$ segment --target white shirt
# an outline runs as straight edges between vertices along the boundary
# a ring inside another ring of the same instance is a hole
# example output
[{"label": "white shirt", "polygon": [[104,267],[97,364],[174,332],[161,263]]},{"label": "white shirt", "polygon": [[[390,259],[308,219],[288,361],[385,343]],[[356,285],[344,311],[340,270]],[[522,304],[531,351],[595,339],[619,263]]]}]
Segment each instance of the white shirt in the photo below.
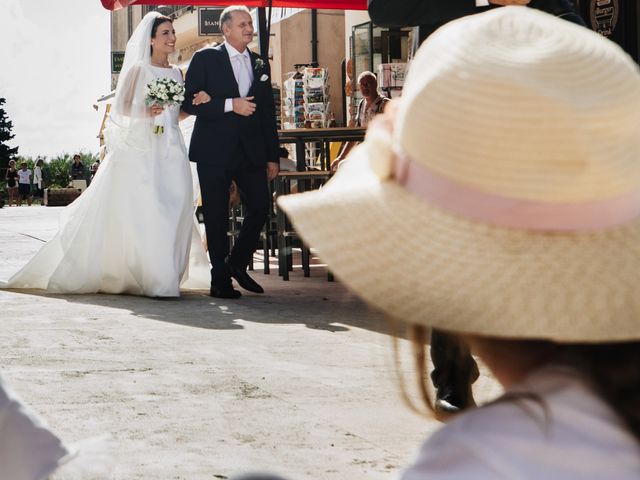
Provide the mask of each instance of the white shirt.
[{"label": "white shirt", "polygon": [[[246,61],[249,68],[247,68],[251,83],[253,80],[253,73],[250,67],[251,65],[251,59],[249,54],[249,50],[245,48],[244,52],[240,52],[229,44],[228,42],[225,42],[224,45],[229,56],[230,61],[232,66],[236,82],[240,83],[240,75],[239,70],[241,67],[241,62],[234,58],[239,55],[242,55],[246,57]],[[225,113],[233,110],[232,98],[226,98],[225,101]]]},{"label": "white shirt", "polygon": [[30,184],[30,176],[32,175],[32,171],[30,169],[24,170],[20,169],[19,171],[18,169],[19,179],[19,183],[22,184]]},{"label": "white shirt", "polygon": [[38,188],[41,188],[41,184],[43,179],[42,176],[42,170],[40,166],[36,166],[34,169],[34,173],[33,182],[38,185]]},{"label": "white shirt", "polygon": [[[518,387],[512,388],[508,392],[530,392],[538,396],[543,403],[527,400],[514,401],[508,400],[484,406],[461,415],[434,434],[424,443],[413,465],[401,474],[401,480],[602,480],[640,480],[640,443],[626,430],[612,410],[581,381],[576,372],[565,367],[551,366],[537,370]],[[542,405],[547,405],[549,417],[547,422]]]}]

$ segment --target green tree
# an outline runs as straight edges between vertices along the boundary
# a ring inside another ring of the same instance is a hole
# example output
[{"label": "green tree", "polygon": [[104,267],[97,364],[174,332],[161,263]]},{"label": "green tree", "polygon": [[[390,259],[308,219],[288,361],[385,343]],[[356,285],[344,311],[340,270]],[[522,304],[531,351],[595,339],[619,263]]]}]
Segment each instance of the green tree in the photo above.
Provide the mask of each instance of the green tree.
[{"label": "green tree", "polygon": [[11,121],[9,120],[5,111],[2,107],[6,102],[5,98],[0,98],[0,171],[3,175],[8,165],[8,162],[16,156],[18,151],[18,147],[10,148],[7,143],[16,136],[11,133],[13,126]]},{"label": "green tree", "polygon": [[53,158],[47,162],[45,167],[43,170],[44,181],[46,186],[52,188],[60,188],[68,186],[69,182],[69,176],[70,166],[72,162],[72,155],[66,153]]}]

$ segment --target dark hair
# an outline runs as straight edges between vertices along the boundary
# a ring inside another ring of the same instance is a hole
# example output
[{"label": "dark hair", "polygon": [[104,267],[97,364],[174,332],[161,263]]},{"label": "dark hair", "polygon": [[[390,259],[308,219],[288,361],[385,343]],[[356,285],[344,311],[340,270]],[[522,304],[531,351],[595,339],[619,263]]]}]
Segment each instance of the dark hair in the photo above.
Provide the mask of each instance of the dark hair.
[{"label": "dark hair", "polygon": [[163,23],[167,22],[172,23],[173,23],[173,19],[164,15],[159,15],[161,16],[156,17],[152,26],[151,33],[151,38],[154,38],[156,35],[158,27]]},{"label": "dark hair", "polygon": [[565,345],[561,346],[561,351],[566,362],[580,371],[591,381],[594,389],[599,395],[614,411],[633,435],[640,443],[640,341],[603,344],[591,344]]},{"label": "dark hair", "polygon": [[[162,24],[166,22],[173,24],[173,19],[164,15],[158,15],[160,16],[156,17],[152,26],[150,38],[154,38],[156,36],[158,27]],[[150,49],[152,55],[153,53],[153,47],[151,45]]]}]

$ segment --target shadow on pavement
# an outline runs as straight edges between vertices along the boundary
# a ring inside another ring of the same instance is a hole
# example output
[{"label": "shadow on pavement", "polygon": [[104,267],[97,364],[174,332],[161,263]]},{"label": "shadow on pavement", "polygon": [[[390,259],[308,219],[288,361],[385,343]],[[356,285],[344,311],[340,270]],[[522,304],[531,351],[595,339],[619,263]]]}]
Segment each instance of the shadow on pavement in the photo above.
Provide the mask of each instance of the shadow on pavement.
[{"label": "shadow on pavement", "polygon": [[219,330],[231,330],[244,328],[238,321],[278,325],[302,324],[308,328],[336,332],[348,331],[350,326],[389,335],[404,337],[404,332],[399,332],[385,320],[382,314],[373,311],[337,282],[331,283],[317,279],[309,279],[287,282],[277,280],[266,287],[267,294],[260,295],[244,292],[239,300],[230,300],[211,298],[206,291],[193,291],[183,292],[181,298],[152,298],[127,295],[96,294],[78,295],[53,294],[37,290],[9,290],[20,295],[60,299],[72,304],[91,305],[128,311],[138,317],[192,327]]}]

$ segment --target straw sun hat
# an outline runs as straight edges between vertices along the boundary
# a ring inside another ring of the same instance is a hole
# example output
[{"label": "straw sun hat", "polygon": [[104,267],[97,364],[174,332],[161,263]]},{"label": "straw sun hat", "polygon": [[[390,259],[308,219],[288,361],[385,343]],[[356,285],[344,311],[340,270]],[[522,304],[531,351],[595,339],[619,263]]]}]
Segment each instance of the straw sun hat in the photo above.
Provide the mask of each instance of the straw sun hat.
[{"label": "straw sun hat", "polygon": [[399,105],[393,136],[378,126],[370,126],[366,140],[322,190],[279,198],[279,203],[305,241],[315,248],[336,275],[366,301],[398,319],[452,331],[515,338],[544,338],[567,342],[594,342],[640,339],[640,78],[637,66],[618,46],[589,30],[532,9],[513,6],[453,21],[432,35],[415,56]]}]

